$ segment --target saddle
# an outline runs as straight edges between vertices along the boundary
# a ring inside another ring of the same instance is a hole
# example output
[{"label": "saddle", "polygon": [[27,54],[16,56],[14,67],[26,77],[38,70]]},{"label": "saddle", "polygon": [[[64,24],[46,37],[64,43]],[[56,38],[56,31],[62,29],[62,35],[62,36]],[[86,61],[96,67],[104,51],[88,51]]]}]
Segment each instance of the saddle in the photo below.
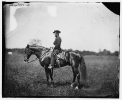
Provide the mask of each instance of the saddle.
[{"label": "saddle", "polygon": [[65,60],[65,52],[63,51],[59,52],[57,55],[57,59],[60,59]]},{"label": "saddle", "polygon": [[58,49],[60,54],[61,53],[62,53],[63,50],[61,48]]},{"label": "saddle", "polygon": [[[66,59],[66,52],[62,50],[62,52],[58,54],[57,54],[56,60],[55,60],[55,65],[54,65],[54,68],[60,68],[62,66],[62,64],[60,63],[62,59],[62,61],[64,61],[64,62],[66,65],[70,65],[70,63],[67,61],[67,59]],[[64,64],[63,65],[64,65]],[[61,66],[60,65],[61,65]]]}]

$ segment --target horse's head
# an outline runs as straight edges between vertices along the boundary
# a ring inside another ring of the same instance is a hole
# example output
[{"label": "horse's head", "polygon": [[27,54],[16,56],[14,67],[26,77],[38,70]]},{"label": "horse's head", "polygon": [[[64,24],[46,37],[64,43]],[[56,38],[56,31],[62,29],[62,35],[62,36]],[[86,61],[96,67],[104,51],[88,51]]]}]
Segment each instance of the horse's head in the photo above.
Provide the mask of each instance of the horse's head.
[{"label": "horse's head", "polygon": [[24,60],[25,62],[29,62],[28,61],[30,57],[33,53],[33,51],[29,48],[29,44],[28,44],[25,49],[25,53]]},{"label": "horse's head", "polygon": [[51,50],[42,46],[36,46],[30,45],[28,44],[25,49],[25,53],[24,60],[26,62],[28,62],[29,59],[32,54],[34,54],[38,59],[42,56],[40,55],[43,55],[43,53],[49,50]]}]

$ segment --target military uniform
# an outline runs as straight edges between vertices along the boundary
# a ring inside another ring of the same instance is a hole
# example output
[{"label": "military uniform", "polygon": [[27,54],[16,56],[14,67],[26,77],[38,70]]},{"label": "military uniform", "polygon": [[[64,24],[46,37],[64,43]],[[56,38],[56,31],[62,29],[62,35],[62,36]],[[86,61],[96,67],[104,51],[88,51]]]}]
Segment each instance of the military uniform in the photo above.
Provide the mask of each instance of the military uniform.
[{"label": "military uniform", "polygon": [[53,44],[55,45],[54,49],[60,49],[61,43],[61,39],[58,35],[58,37],[56,37],[54,43]]},{"label": "military uniform", "polygon": [[[53,43],[55,46],[53,52],[51,56],[51,66],[54,66],[55,64],[56,59],[56,55],[60,52],[61,48],[61,43],[62,41],[60,37],[58,35],[55,39],[54,43]],[[56,32],[58,31],[55,31],[52,33]],[[60,32],[60,31],[59,30],[59,32]]]}]

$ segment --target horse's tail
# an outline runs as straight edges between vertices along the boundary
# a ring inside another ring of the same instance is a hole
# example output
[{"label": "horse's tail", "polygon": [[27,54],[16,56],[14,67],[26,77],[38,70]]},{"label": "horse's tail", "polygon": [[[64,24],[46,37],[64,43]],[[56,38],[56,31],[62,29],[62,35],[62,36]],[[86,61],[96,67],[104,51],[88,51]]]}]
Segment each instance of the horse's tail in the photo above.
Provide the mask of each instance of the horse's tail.
[{"label": "horse's tail", "polygon": [[84,82],[86,82],[87,76],[87,71],[84,58],[81,56],[80,59],[80,67],[79,67],[81,74],[81,76]]}]

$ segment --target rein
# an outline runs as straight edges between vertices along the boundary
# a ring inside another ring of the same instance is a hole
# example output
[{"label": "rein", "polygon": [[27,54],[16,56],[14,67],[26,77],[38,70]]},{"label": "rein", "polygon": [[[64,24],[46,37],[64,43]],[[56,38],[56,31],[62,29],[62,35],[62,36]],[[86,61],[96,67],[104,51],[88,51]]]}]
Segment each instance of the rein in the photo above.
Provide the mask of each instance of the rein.
[{"label": "rein", "polygon": [[[44,56],[49,50],[48,49],[44,54],[43,52],[43,56],[42,54],[40,58],[43,58]],[[37,56],[34,60],[30,61],[27,62],[29,63],[33,62],[37,60],[38,60]]]},{"label": "rein", "polygon": [[49,50],[47,50],[43,55],[42,54],[40,58],[43,58],[44,56]]}]

